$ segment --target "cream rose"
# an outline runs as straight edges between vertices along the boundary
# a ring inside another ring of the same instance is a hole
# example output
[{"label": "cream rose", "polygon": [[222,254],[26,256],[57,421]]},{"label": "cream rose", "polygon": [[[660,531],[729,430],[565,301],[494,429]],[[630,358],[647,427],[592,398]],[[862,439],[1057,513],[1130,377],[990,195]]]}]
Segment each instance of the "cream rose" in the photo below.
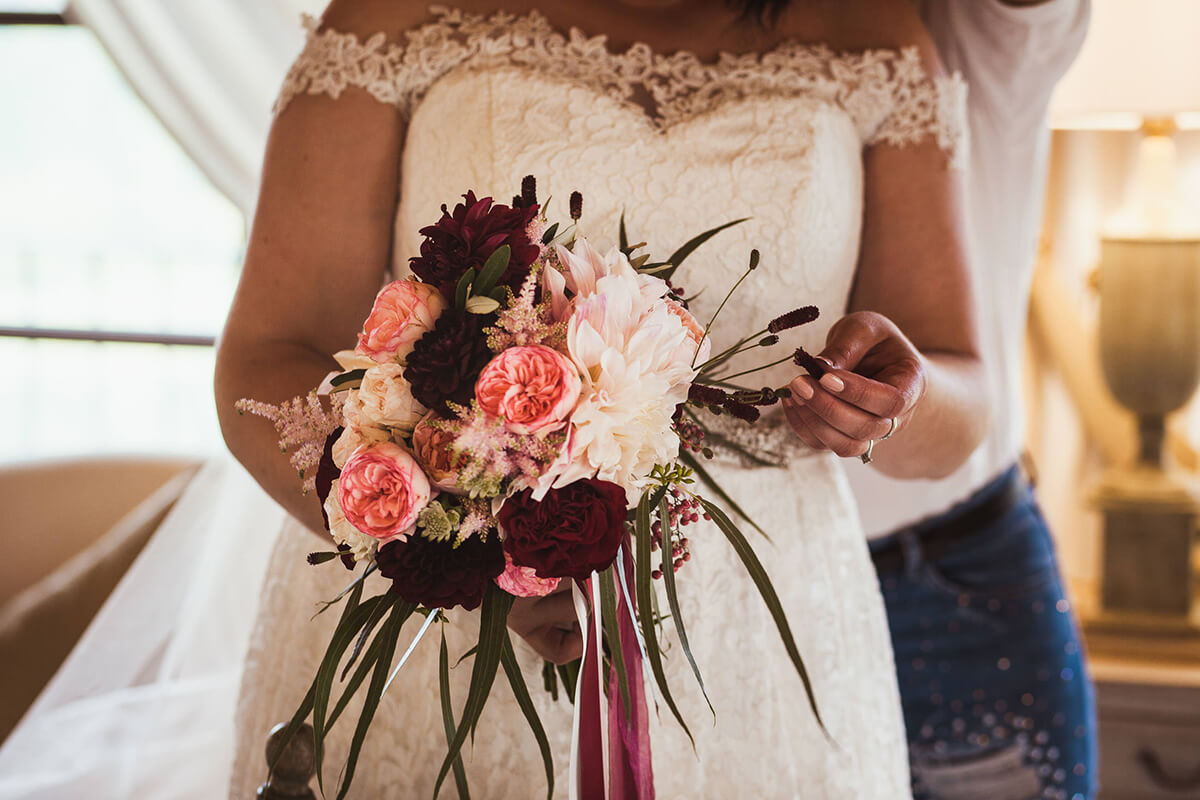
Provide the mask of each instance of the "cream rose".
[{"label": "cream rose", "polygon": [[391,434],[388,430],[371,426],[347,426],[332,447],[332,456],[335,466],[341,469],[359,447],[375,444],[391,440]]},{"label": "cream rose", "polygon": [[324,508],[328,519],[331,536],[337,544],[348,546],[355,562],[368,561],[374,557],[379,541],[355,528],[346,518],[338,500],[338,481],[334,481],[324,504]]},{"label": "cream rose", "polygon": [[358,420],[360,424],[389,427],[405,433],[410,433],[428,410],[413,397],[410,384],[403,377],[404,366],[394,363],[385,363],[373,367],[365,372],[360,386],[356,393]]}]

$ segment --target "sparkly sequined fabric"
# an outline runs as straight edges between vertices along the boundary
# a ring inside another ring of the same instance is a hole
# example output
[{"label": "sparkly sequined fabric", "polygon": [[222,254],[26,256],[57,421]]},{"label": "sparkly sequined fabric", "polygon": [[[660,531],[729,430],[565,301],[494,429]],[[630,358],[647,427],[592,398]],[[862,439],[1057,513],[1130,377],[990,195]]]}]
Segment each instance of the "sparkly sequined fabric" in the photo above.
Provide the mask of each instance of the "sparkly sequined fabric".
[{"label": "sparkly sequined fabric", "polygon": [[[398,273],[418,247],[417,232],[467,188],[505,200],[519,190],[521,176],[533,173],[553,219],[566,219],[569,193],[584,193],[583,230],[601,248],[612,246],[622,210],[633,240],[645,240],[653,253],[668,253],[699,231],[741,216],[752,218],[700,249],[678,274],[703,320],[744,268],[752,246],[762,250],[762,264],[712,329],[716,347],[798,305],[817,304],[826,315],[788,340],[816,351],[846,303],[857,260],[863,200],[863,146],[936,139],[953,160],[963,147],[962,85],[928,80],[913,52],[882,51],[841,55],[819,46],[785,46],[762,56],[726,56],[711,66],[686,53],[663,57],[642,46],[611,53],[603,39],[555,32],[540,15],[479,17],[436,8],[433,23],[408,33],[402,45],[310,28],[309,41],[280,94],[278,113],[303,92],[332,96],[354,86],[400,109],[408,120],[394,248]],[[782,424],[763,429],[787,467],[753,469],[725,460],[711,469],[772,538],[749,533],[781,596],[812,677],[830,739],[821,732],[769,616],[733,552],[714,526],[690,528],[692,559],[679,575],[683,616],[717,714],[715,725],[668,624],[667,674],[696,740],[695,753],[666,708],[651,728],[658,797],[896,799],[910,797],[906,744],[883,605],[842,465],[830,456],[799,452]],[[271,725],[287,718],[307,688],[335,619],[308,620],[313,603],[340,590],[347,574],[304,565],[312,536],[298,527],[284,531],[270,566],[238,715],[239,741],[231,796],[248,797],[263,776],[262,742]],[[381,706],[358,768],[354,797],[428,797],[445,747],[437,692],[437,632],[416,651]],[[495,687],[465,762],[476,798],[534,798],[544,793],[541,758],[503,677]],[[566,701],[553,702],[541,688],[540,659],[519,639],[515,647],[552,744],[558,776],[556,796],[565,797],[572,711]],[[446,631],[452,662],[471,646],[478,616],[456,611]],[[328,764],[340,764],[354,725],[347,719],[334,732]],[[470,662],[451,672],[456,710],[466,695]],[[785,364],[757,377],[765,384],[784,385],[797,371]]]}]

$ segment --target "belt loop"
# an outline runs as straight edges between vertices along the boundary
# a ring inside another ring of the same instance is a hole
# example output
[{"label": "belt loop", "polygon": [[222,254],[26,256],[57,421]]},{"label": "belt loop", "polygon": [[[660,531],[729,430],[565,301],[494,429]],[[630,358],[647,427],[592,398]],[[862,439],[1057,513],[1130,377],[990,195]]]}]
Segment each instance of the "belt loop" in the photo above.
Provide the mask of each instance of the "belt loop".
[{"label": "belt loop", "polygon": [[906,577],[912,578],[917,574],[923,563],[924,557],[920,541],[915,532],[910,528],[901,531],[897,534],[904,564],[903,570]]}]

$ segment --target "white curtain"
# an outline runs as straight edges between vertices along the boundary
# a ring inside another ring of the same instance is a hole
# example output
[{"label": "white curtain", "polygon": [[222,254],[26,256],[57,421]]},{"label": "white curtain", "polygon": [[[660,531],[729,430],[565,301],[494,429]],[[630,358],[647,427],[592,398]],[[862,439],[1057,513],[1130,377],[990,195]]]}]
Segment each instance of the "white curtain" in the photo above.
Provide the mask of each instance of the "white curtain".
[{"label": "white curtain", "polygon": [[260,166],[272,103],[287,68],[304,41],[298,14],[320,12],[327,0],[71,0],[66,11],[70,18],[92,29],[144,101],[215,185],[249,217],[255,204]]}]

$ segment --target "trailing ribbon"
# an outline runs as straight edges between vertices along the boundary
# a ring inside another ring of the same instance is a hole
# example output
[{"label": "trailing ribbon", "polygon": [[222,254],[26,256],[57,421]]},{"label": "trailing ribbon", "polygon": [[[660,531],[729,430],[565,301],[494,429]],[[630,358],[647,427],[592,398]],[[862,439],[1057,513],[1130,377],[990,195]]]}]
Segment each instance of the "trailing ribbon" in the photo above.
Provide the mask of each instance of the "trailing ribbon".
[{"label": "trailing ribbon", "polygon": [[[617,596],[619,628],[622,653],[611,656],[624,658],[631,709],[625,709],[619,686],[616,667],[612,664],[607,679],[607,698],[601,676],[602,660],[599,581],[611,578],[594,573],[587,581],[576,583],[573,589],[576,610],[584,636],[584,652],[576,692],[570,794],[571,800],[653,800],[654,794],[647,711],[643,677],[643,662],[628,587],[623,585]],[[632,574],[632,560],[626,548],[622,548],[620,575]]]}]

